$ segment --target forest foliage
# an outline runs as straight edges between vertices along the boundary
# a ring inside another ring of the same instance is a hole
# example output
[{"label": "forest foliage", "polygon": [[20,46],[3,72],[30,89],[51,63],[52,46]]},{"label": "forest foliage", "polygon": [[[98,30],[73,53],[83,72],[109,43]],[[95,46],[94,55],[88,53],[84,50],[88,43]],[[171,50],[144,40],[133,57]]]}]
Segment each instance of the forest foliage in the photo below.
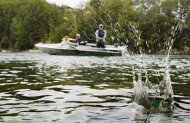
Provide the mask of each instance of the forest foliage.
[{"label": "forest foliage", "polygon": [[[18,51],[27,50],[33,48],[35,44],[39,42],[50,43],[58,43],[65,35],[74,38],[77,33],[81,34],[82,40],[95,43],[95,31],[100,23],[104,24],[104,27],[108,33],[106,40],[108,44],[112,44],[117,43],[123,45],[127,45],[130,52],[139,53],[139,49],[145,53],[153,54],[154,53],[161,54],[168,46],[168,40],[174,38],[173,53],[178,54],[190,54],[190,20],[189,22],[190,14],[189,15],[190,7],[190,0],[114,0],[91,0],[85,5],[78,8],[72,8],[65,6],[57,6],[54,4],[50,4],[43,0],[0,0],[0,49],[6,49],[14,51]],[[184,28],[173,37],[171,33],[173,28],[179,24]]]}]

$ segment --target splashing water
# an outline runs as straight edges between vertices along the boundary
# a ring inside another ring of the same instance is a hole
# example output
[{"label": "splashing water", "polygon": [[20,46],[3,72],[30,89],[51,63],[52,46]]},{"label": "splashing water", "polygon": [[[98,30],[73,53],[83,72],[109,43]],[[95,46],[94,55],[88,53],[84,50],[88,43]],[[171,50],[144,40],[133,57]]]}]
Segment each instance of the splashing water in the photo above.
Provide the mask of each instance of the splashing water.
[{"label": "splashing water", "polygon": [[[168,45],[167,54],[165,60],[165,71],[163,75],[163,80],[161,81],[157,84],[152,84],[155,82],[151,82],[149,79],[146,63],[144,62],[147,60],[143,60],[146,56],[147,55],[143,54],[142,49],[139,48],[139,52],[142,60],[141,59],[142,63],[133,63],[132,66],[133,77],[134,93],[134,101],[140,105],[143,105],[148,111],[155,112],[165,112],[172,111],[174,102],[173,99],[174,98],[173,93],[172,84],[171,86],[170,69],[169,58],[173,43],[177,37],[181,34],[183,25],[179,23],[171,28],[171,37],[168,38]],[[136,42],[136,46],[138,46],[138,42],[140,39],[140,35],[142,34],[137,32],[140,32],[135,28],[136,27],[131,25],[130,27],[132,31],[131,31],[135,36],[137,40]],[[123,56],[129,58],[131,62],[136,61],[132,59],[127,50],[127,46],[122,49],[123,51]],[[135,64],[136,64],[140,65],[138,67],[140,68],[135,68]]]}]

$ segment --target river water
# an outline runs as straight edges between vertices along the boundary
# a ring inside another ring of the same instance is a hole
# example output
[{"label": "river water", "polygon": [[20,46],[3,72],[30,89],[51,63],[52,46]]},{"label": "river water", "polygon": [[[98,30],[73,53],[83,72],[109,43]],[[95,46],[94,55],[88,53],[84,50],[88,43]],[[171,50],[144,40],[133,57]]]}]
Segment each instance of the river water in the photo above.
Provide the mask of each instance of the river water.
[{"label": "river water", "polygon": [[142,123],[146,122],[157,123],[190,123],[190,56],[171,56],[170,61],[170,71],[175,103],[173,112],[165,113],[160,112],[147,114],[139,113],[133,109],[141,106],[133,103],[133,83],[132,64],[137,68],[145,63],[150,82],[159,83],[163,78],[163,74],[165,70],[164,61],[165,63],[165,56],[138,56],[132,56],[132,61],[125,57],[107,57],[63,56],[56,56],[40,53],[0,53],[0,122],[17,123],[42,123],[54,122],[57,123],[114,123]]}]

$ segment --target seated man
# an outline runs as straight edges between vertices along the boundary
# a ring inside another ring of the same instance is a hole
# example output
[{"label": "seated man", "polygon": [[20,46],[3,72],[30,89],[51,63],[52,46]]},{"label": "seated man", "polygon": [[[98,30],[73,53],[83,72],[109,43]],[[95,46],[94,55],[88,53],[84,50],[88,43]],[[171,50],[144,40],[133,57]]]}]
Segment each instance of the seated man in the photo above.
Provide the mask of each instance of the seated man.
[{"label": "seated man", "polygon": [[95,33],[96,37],[96,44],[98,48],[105,48],[105,43],[104,45],[106,36],[106,32],[103,28],[103,25],[101,24],[100,23],[99,27],[98,31],[97,29]]},{"label": "seated man", "polygon": [[88,43],[85,41],[81,41],[81,37],[80,34],[77,34],[76,37],[76,43],[79,45],[86,45]]}]

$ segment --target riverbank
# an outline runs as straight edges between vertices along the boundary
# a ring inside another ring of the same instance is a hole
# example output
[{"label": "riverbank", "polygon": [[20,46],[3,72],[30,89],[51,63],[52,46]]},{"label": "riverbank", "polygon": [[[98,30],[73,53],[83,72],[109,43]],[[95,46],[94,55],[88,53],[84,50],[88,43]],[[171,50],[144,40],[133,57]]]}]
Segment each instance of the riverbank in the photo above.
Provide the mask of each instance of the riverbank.
[{"label": "riverbank", "polygon": [[3,53],[7,52],[10,53],[23,52],[32,52],[30,53],[35,52],[33,53],[41,52],[39,49],[35,48],[33,49],[31,49],[23,51],[16,51],[8,50],[4,50],[4,49],[0,51],[1,52],[5,52]]},{"label": "riverbank", "polygon": [[[185,48],[187,49],[183,50],[172,49],[170,55],[190,55],[190,48]],[[33,52],[38,53],[36,52],[41,52],[38,48],[34,48],[32,49],[31,49],[23,51],[15,51],[4,49],[0,50],[0,52],[13,52],[11,53],[18,52]],[[167,51],[165,50],[161,50],[155,53],[146,53],[144,54],[153,55],[166,55]]]},{"label": "riverbank", "polygon": [[[190,55],[190,48],[184,48],[184,50],[182,50],[172,49],[170,55]],[[163,55],[167,54],[168,51],[166,50],[161,50],[157,52],[156,51],[155,55]]]}]

